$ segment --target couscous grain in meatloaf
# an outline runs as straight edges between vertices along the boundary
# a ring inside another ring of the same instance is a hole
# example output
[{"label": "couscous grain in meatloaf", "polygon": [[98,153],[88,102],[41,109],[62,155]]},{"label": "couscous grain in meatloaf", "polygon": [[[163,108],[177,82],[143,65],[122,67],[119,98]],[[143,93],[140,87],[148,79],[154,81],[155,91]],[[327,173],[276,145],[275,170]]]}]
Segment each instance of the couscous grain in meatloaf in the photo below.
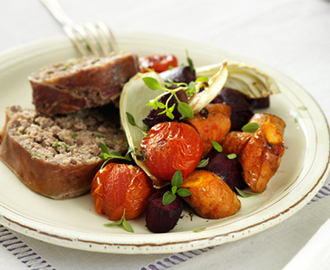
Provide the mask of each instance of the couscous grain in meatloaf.
[{"label": "couscous grain in meatloaf", "polygon": [[128,146],[124,132],[108,121],[99,109],[89,109],[70,114],[51,117],[40,115],[35,109],[22,109],[19,105],[6,108],[6,124],[0,135],[0,157],[17,175],[29,188],[43,195],[56,199],[65,199],[80,196],[88,191],[94,176],[104,162],[98,157],[102,152],[99,146],[100,141],[107,145],[110,151],[116,151],[122,154],[126,153]]}]

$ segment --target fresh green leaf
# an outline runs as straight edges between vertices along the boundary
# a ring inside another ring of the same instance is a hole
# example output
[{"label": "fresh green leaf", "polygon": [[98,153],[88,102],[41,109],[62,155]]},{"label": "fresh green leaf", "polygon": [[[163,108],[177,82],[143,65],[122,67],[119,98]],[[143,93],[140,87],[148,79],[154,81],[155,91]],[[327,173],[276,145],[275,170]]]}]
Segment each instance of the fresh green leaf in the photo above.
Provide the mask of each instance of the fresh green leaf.
[{"label": "fresh green leaf", "polygon": [[191,195],[192,194],[191,191],[185,188],[180,188],[177,190],[177,194],[182,197],[186,197]]},{"label": "fresh green leaf", "polygon": [[131,232],[133,233],[134,231],[131,225],[125,218],[125,210],[127,209],[124,209],[123,214],[120,220],[116,221],[116,222],[104,224],[104,226],[109,227],[118,226],[122,226],[126,231]]},{"label": "fresh green leaf", "polygon": [[173,202],[176,198],[176,195],[169,191],[168,191],[164,193],[163,198],[163,205],[168,205]]},{"label": "fresh green leaf", "polygon": [[176,187],[178,186],[172,186],[171,190],[172,194],[175,194],[176,193],[178,188]]},{"label": "fresh green leaf", "polygon": [[108,148],[104,143],[100,141],[99,144],[100,147],[103,153],[110,155],[110,152]]},{"label": "fresh green leaf", "polygon": [[72,136],[73,140],[74,139],[78,137],[78,133],[73,133]]},{"label": "fresh green leaf", "polygon": [[174,174],[172,178],[171,183],[172,186],[176,186],[178,188],[182,186],[183,182],[183,178],[182,174],[180,170],[177,170]]},{"label": "fresh green leaf", "polygon": [[200,160],[200,161],[197,166],[197,168],[202,168],[207,166],[209,162],[209,158],[205,159]]},{"label": "fresh green leaf", "polygon": [[195,82],[208,82],[208,80],[209,80],[207,76],[205,76],[197,78]]},{"label": "fresh green leaf", "polygon": [[130,124],[134,126],[136,126],[136,123],[134,118],[133,115],[128,112],[126,112],[127,118]]},{"label": "fresh green leaf", "polygon": [[133,234],[134,230],[131,225],[128,221],[124,220],[122,223],[123,226],[126,231],[131,232],[132,232]]},{"label": "fresh green leaf", "polygon": [[159,108],[163,109],[167,107],[166,106],[165,104],[161,102],[157,102]]},{"label": "fresh green leaf", "polygon": [[238,156],[234,153],[230,154],[228,154],[227,157],[229,159],[234,159]]},{"label": "fresh green leaf", "polygon": [[123,157],[121,154],[115,151],[111,151],[113,152],[110,152],[110,156],[114,157],[112,158],[119,157]]},{"label": "fresh green leaf", "polygon": [[119,220],[117,221],[116,221],[112,223],[107,223],[103,225],[106,227],[118,226],[121,225],[122,221],[123,220]]},{"label": "fresh green leaf", "polygon": [[194,65],[192,60],[188,55],[188,51],[186,50],[187,61],[189,65],[189,67],[192,73],[193,71],[194,73],[195,68],[194,70]]},{"label": "fresh green leaf", "polygon": [[146,85],[152,90],[154,90],[163,89],[163,88],[158,81],[158,80],[155,79],[151,77],[144,77],[143,80]]},{"label": "fresh green leaf", "polygon": [[211,141],[212,144],[215,150],[221,153],[222,151],[222,146],[218,143],[214,141]]},{"label": "fresh green leaf", "polygon": [[194,118],[194,114],[192,108],[189,106],[190,105],[184,102],[179,102],[178,105],[178,110],[182,116],[181,116],[180,120],[186,117],[191,118],[191,119]]},{"label": "fresh green leaf", "polygon": [[171,110],[170,112],[170,109],[166,111],[166,116],[172,120],[175,118],[172,112]]},{"label": "fresh green leaf", "polygon": [[192,231],[195,233],[201,232],[205,230],[206,228],[205,226],[204,228],[200,228]]},{"label": "fresh green leaf", "polygon": [[244,198],[247,198],[261,194],[262,193],[251,193],[245,192],[241,190],[236,187],[235,188],[236,190],[239,195]]},{"label": "fresh green leaf", "polygon": [[251,133],[255,133],[260,127],[260,125],[258,123],[254,122],[250,122],[243,126],[241,130],[244,132]]},{"label": "fresh green leaf", "polygon": [[133,116],[133,115],[128,112],[126,112],[127,117],[129,122],[131,125],[136,127],[140,129],[143,133],[145,135],[149,132],[147,131],[149,130],[145,129],[142,128],[137,125]]},{"label": "fresh green leaf", "polygon": [[148,106],[152,106],[154,110],[157,110],[158,109],[157,100],[151,100],[150,102],[145,105]]}]

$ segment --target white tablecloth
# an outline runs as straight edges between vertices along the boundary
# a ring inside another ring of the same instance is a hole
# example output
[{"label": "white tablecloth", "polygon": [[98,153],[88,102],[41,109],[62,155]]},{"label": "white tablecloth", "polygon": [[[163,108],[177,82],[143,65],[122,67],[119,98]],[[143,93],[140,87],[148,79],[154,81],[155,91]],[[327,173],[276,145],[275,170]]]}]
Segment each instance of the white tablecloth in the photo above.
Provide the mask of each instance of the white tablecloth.
[{"label": "white tablecloth", "polygon": [[[206,43],[257,60],[279,70],[297,82],[310,93],[323,110],[327,119],[330,120],[330,0],[254,0],[250,1],[242,0],[225,1],[221,0],[160,1],[150,0],[135,1],[83,0],[59,0],[60,4],[72,19],[77,22],[94,21],[104,21],[112,28],[113,32],[141,32],[163,34]],[[14,232],[0,225],[0,269],[168,269],[281,269],[295,256],[330,217],[330,202],[329,189],[326,185],[313,201],[292,217],[276,226],[256,235],[238,241],[207,249],[170,255],[118,255],[95,253],[69,249],[45,243]],[[0,53],[19,45],[63,34],[61,27],[38,0],[0,0],[0,32],[1,36]]]}]

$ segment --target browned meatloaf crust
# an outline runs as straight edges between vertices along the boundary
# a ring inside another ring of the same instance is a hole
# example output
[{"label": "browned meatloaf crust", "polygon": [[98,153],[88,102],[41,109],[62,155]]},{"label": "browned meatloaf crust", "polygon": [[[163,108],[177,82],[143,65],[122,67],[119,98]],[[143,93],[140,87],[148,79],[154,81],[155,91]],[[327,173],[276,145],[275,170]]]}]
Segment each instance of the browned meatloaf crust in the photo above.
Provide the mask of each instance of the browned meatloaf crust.
[{"label": "browned meatloaf crust", "polygon": [[65,199],[80,196],[89,190],[92,179],[104,161],[98,157],[102,152],[99,146],[99,141],[105,143],[111,151],[116,151],[122,154],[126,152],[128,146],[124,132],[108,123],[98,109],[89,109],[72,114],[59,116],[49,117],[42,116],[33,109],[23,109],[18,106],[13,106],[6,109],[6,124],[0,135],[0,157],[17,175],[26,185],[36,192],[55,199]]},{"label": "browned meatloaf crust", "polygon": [[33,90],[33,102],[37,110],[47,115],[65,114],[81,110],[81,109],[101,106],[117,99],[120,95],[123,85],[133,76],[138,72],[138,59],[135,54],[127,53],[122,53],[103,58],[89,57],[78,59],[71,59],[66,62],[60,62],[43,68],[28,77]]}]

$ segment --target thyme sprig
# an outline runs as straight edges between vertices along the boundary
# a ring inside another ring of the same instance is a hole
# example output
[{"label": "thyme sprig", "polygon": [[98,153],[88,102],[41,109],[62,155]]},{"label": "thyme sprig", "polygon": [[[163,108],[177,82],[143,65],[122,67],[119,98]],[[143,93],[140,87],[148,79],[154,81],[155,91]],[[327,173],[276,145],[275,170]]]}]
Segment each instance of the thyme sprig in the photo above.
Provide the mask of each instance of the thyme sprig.
[{"label": "thyme sprig", "polygon": [[[144,77],[143,80],[146,85],[152,90],[158,90],[160,89],[165,91],[145,105],[147,106],[151,106],[154,110],[161,109],[163,110],[158,114],[166,114],[166,116],[172,120],[175,118],[173,112],[175,108],[176,104],[175,103],[169,108],[169,101],[174,97],[177,102],[177,108],[181,116],[180,120],[187,117],[193,119],[194,115],[192,108],[187,103],[183,102],[178,98],[177,93],[178,91],[183,90],[186,94],[189,99],[196,91],[196,85],[198,84],[199,86],[209,78],[203,77],[199,78],[194,82],[189,83],[189,85],[185,83],[178,83],[171,81],[165,83],[165,87],[161,86],[159,82],[155,78],[149,77]],[[165,103],[159,102],[160,98],[168,94],[170,94]],[[177,87],[174,90],[169,88],[174,85]]]},{"label": "thyme sprig", "polygon": [[106,164],[106,163],[112,159],[121,159],[129,161],[132,161],[130,154],[133,150],[133,148],[129,147],[127,152],[124,157],[119,153],[115,151],[110,152],[108,148],[104,143],[100,142],[99,141],[99,145],[103,153],[103,154],[99,156],[99,158],[105,160],[101,167],[101,170]]},{"label": "thyme sprig", "polygon": [[122,226],[126,231],[131,232],[132,232],[133,234],[134,230],[129,222],[126,220],[125,215],[125,210],[127,209],[124,209],[123,214],[120,220],[116,221],[116,222],[104,224],[105,227]]}]

